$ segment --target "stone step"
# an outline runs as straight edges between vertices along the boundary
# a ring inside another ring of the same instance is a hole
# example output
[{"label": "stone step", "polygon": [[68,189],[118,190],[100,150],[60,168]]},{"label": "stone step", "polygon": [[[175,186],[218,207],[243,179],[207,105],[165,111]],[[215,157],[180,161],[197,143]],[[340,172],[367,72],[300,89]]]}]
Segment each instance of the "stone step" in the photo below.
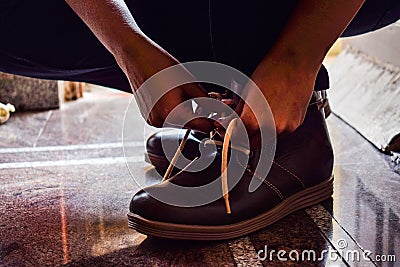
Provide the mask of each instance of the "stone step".
[{"label": "stone step", "polygon": [[332,64],[330,68],[331,84],[331,90],[329,90],[329,94],[332,111],[343,120],[349,124],[362,135],[378,148],[385,152],[394,151],[400,151],[400,117],[400,68],[386,63],[380,62],[374,58],[350,47],[346,47],[339,55]]}]

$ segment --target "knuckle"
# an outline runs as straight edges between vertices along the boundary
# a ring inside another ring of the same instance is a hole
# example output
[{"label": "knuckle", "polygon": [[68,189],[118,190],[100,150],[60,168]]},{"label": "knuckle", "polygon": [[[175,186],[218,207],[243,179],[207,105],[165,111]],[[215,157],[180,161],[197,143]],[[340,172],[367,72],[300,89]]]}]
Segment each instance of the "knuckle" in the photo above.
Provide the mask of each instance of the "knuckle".
[{"label": "knuckle", "polygon": [[303,124],[305,120],[305,116],[302,116],[300,119],[299,126]]},{"label": "knuckle", "polygon": [[287,130],[290,132],[292,132],[296,131],[301,124],[301,123],[300,119],[299,121],[293,121],[288,125]]},{"label": "knuckle", "polygon": [[159,128],[162,128],[164,124],[164,122],[162,121],[156,120],[156,121],[152,123],[152,126]]},{"label": "knuckle", "polygon": [[162,128],[163,126],[163,121],[156,119],[157,120],[153,119],[149,119],[151,118],[147,119],[147,123],[152,126],[158,128]]},{"label": "knuckle", "polygon": [[300,121],[289,121],[291,122],[281,123],[276,124],[276,128],[277,134],[283,133],[284,132],[291,133],[297,130],[300,125],[301,125]]},{"label": "knuckle", "polygon": [[294,125],[290,125],[287,127],[287,131],[290,133],[294,132],[297,128],[299,126]]},{"label": "knuckle", "polygon": [[277,134],[279,134],[283,132],[284,130],[285,132],[285,128],[282,124],[278,123],[277,125],[276,123],[276,130]]}]

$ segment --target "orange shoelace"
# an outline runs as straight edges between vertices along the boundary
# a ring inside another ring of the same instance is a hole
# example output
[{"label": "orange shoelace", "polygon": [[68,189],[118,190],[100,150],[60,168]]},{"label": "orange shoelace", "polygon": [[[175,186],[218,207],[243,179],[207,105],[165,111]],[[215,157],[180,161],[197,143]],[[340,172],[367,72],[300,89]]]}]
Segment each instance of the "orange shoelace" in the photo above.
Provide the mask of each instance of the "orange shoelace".
[{"label": "orange shoelace", "polygon": [[[222,193],[223,199],[224,197],[225,206],[227,214],[231,214],[231,209],[229,199],[228,176],[228,170],[227,172],[228,164],[228,155],[230,147],[241,151],[247,153],[251,153],[243,148],[237,147],[235,148],[230,146],[231,139],[234,128],[235,129],[238,118],[234,118],[229,124],[226,131],[224,139],[222,143],[222,156],[221,171]],[[173,178],[173,177],[169,178],[170,174],[173,169],[175,164],[181,153],[187,140],[191,130],[187,129],[184,136],[174,156],[171,161],[162,181],[165,181]],[[195,161],[199,158],[197,157],[191,162],[183,169],[174,176],[174,177],[184,171]],[[215,142],[219,145],[219,141]],[[213,141],[212,139],[207,141]]]}]

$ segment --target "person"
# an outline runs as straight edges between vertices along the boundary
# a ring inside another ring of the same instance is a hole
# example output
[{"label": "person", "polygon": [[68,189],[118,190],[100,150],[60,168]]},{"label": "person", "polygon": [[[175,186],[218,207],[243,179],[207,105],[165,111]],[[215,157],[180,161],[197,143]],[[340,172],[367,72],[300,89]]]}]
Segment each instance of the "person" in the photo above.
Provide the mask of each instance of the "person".
[{"label": "person", "polygon": [[[167,223],[170,230],[179,232],[175,237],[184,236],[195,239],[220,239],[238,236],[244,232],[229,230],[228,224],[238,224],[264,214],[271,215],[271,210],[292,197],[305,198],[307,190],[317,190],[320,194],[314,201],[321,201],[330,194],[321,194],[327,188],[320,185],[330,183],[326,178],[331,176],[332,168],[331,147],[323,123],[309,105],[316,100],[314,90],[328,89],[328,75],[322,63],[329,49],[340,36],[350,36],[369,32],[393,23],[400,18],[400,2],[393,0],[378,1],[374,0],[295,0],[275,2],[257,0],[245,1],[178,1],[116,0],[68,0],[64,1],[46,0],[39,1],[11,0],[1,2],[0,23],[3,33],[0,49],[0,71],[37,78],[69,80],[93,83],[129,92],[135,91],[149,78],[163,69],[187,61],[215,61],[229,65],[248,75],[260,89],[271,108],[278,137],[277,154],[293,156],[291,161],[279,162],[275,155],[275,163],[297,180],[302,186],[301,190],[280,180],[273,167],[265,180],[275,180],[267,188],[274,196],[268,192],[260,193],[260,197],[250,196],[245,199],[257,199],[257,203],[238,204],[243,210],[229,217],[212,216],[217,208],[207,205],[200,211],[195,207],[191,217],[181,215],[187,211],[177,208],[173,210],[157,202],[143,191],[136,194],[131,204],[131,224],[136,229],[151,234],[171,237],[171,231],[159,234],[162,228],[158,222]],[[147,120],[152,126],[161,127],[171,110],[184,101],[198,97],[207,97],[207,91],[199,84],[192,83],[178,87],[170,91],[155,104]],[[250,91],[244,100],[244,104],[238,112],[251,140],[256,140],[258,130],[268,123],[267,117],[257,121],[246,102],[258,97]],[[179,115],[187,122],[186,127],[204,132],[211,132],[215,126],[210,120],[203,118],[192,119],[195,114],[189,109]],[[298,138],[304,138],[324,148],[314,148],[319,159],[312,157],[306,163],[301,160],[308,151],[304,149],[296,152],[296,143]],[[302,169],[297,172],[314,178],[314,171],[319,178],[309,183],[294,171],[300,164]],[[258,212],[249,212],[249,205],[257,206],[268,199],[272,206],[258,208]],[[204,225],[194,230],[197,234],[190,236],[182,225]],[[170,217],[166,218],[150,212],[159,209],[169,210]],[[247,232],[259,229],[254,221],[245,227]],[[214,230],[226,233],[218,236],[211,235]],[[151,222],[152,231],[145,227],[146,220]],[[183,173],[184,179],[197,175]],[[296,209],[303,207],[305,203],[300,201]],[[322,165],[321,173],[313,166]],[[311,137],[305,134],[310,132],[317,133]],[[179,174],[174,181],[179,183]],[[231,193],[242,196],[246,193]]]}]

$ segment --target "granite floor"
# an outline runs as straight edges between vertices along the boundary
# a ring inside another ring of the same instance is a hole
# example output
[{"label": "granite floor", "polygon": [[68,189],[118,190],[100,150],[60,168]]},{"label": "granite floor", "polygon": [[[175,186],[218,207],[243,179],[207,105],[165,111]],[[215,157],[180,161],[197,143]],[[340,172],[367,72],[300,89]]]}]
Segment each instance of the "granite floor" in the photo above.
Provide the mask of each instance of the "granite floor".
[{"label": "granite floor", "polygon": [[[0,127],[0,266],[54,266],[58,265],[91,266],[286,266],[400,266],[400,174],[389,156],[380,153],[350,127],[334,116],[327,119],[336,155],[335,170],[335,192],[332,199],[289,216],[265,229],[245,237],[225,242],[191,242],[166,240],[144,236],[128,228],[126,215],[130,198],[139,188],[133,177],[147,183],[157,182],[159,178],[155,170],[144,161],[144,140],[153,129],[145,126],[139,114],[131,120],[137,131],[133,131],[125,148],[130,154],[129,170],[125,162],[122,140],[122,129],[124,113],[131,100],[130,95],[94,87],[91,92],[86,93],[83,99],[62,105],[62,109],[42,112],[14,114],[8,123]],[[286,261],[279,260],[277,253],[280,249],[286,251]],[[299,262],[289,259],[289,252],[293,259],[300,255],[306,255]]]}]

